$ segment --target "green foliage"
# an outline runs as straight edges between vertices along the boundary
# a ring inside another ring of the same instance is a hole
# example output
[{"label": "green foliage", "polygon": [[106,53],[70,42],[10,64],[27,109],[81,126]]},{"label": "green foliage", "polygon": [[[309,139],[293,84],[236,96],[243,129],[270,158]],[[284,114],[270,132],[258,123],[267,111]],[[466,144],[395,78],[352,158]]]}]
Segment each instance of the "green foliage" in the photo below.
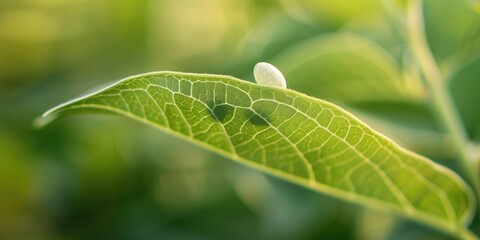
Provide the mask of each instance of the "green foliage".
[{"label": "green foliage", "polygon": [[[461,199],[448,199],[458,216],[446,218],[441,209],[415,208],[413,216],[397,205],[359,194],[352,194],[347,200],[366,204],[351,204],[337,199],[346,197],[342,188],[332,188],[323,194],[281,179],[286,173],[276,170],[282,177],[271,177],[272,168],[242,160],[264,170],[260,171],[229,161],[230,155],[205,150],[205,143],[194,144],[175,132],[157,131],[127,117],[121,118],[113,114],[92,115],[82,114],[41,129],[32,129],[32,121],[47,109],[85,90],[108,81],[140,73],[162,70],[223,74],[253,81],[252,69],[257,62],[271,62],[285,74],[289,90],[270,90],[284,94],[307,95],[341,106],[344,115],[361,119],[352,121],[382,134],[378,139],[393,139],[401,148],[392,146],[400,155],[417,153],[431,160],[415,155],[414,160],[431,166],[418,176],[441,176],[451,183],[460,183],[457,194],[467,194],[470,187],[477,196],[480,192],[478,172],[480,163],[479,58],[480,0],[347,0],[329,1],[307,0],[161,0],[54,1],[46,0],[2,0],[0,7],[0,239],[346,239],[460,239],[480,237],[480,217],[477,210],[466,231],[460,217],[468,218],[468,208],[477,201],[456,205]],[[219,126],[213,116],[228,117],[228,107],[219,107],[204,120]],[[360,177],[360,169],[351,174],[358,186],[373,179]],[[268,126],[248,121],[250,132]],[[418,195],[424,191],[401,187],[400,191]],[[405,169],[386,168],[385,172],[405,173]],[[415,221],[421,212],[431,222]],[[416,187],[424,189],[416,178],[411,177]],[[460,232],[448,234],[456,223]],[[435,194],[427,189],[428,199],[436,199]],[[175,111],[177,105],[171,104],[168,111]],[[346,160],[345,169],[355,162]],[[253,122],[262,123],[262,119],[253,117]],[[455,191],[449,190],[447,195],[453,197]],[[420,166],[406,166],[414,170]],[[261,87],[242,82],[250,87]]]},{"label": "green foliage", "polygon": [[[348,104],[366,102],[403,102],[414,101],[418,96],[412,95],[416,93],[410,90],[407,82],[403,80],[398,65],[391,56],[373,42],[353,34],[342,32],[311,39],[291,47],[272,60],[284,73],[289,82],[289,88],[305,90],[308,95],[319,96],[328,99],[335,99],[335,101]],[[306,76],[310,76],[308,80],[302,80]]]},{"label": "green foliage", "polygon": [[344,110],[330,103],[304,95],[294,91],[256,85],[227,76],[159,72],[130,77],[111,86],[62,105],[47,112],[44,117],[52,117],[77,109],[101,109],[118,113],[153,126],[219,153],[227,157],[276,176],[322,192],[370,206],[394,210],[419,221],[424,221],[444,230],[461,233],[470,219],[474,204],[469,188],[452,172],[426,159],[407,151],[373,130]]}]

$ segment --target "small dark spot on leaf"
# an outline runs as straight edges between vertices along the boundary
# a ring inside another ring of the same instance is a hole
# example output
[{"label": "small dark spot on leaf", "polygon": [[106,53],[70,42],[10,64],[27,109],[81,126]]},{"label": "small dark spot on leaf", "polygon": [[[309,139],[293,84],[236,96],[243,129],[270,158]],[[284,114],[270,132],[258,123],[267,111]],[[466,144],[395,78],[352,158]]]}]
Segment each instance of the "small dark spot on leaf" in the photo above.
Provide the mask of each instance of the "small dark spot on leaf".
[{"label": "small dark spot on leaf", "polygon": [[216,105],[214,101],[208,101],[207,104],[210,110],[209,113],[214,119],[219,121],[220,122],[225,122],[229,120],[233,117],[234,109],[234,107],[230,105],[220,102],[219,104],[218,100]]},{"label": "small dark spot on leaf", "polygon": [[224,122],[232,118],[233,116],[233,109],[235,108],[229,105],[224,104],[222,105],[218,105],[214,107],[213,112],[213,113],[217,119],[221,122]]},{"label": "small dark spot on leaf", "polygon": [[246,110],[248,111],[245,111],[245,115],[246,119],[248,119],[249,122],[255,125],[268,125],[268,122],[261,116],[254,112],[250,110]]},{"label": "small dark spot on leaf", "polygon": [[254,114],[249,120],[252,124],[257,125],[268,125],[268,123],[260,116],[256,114]]}]

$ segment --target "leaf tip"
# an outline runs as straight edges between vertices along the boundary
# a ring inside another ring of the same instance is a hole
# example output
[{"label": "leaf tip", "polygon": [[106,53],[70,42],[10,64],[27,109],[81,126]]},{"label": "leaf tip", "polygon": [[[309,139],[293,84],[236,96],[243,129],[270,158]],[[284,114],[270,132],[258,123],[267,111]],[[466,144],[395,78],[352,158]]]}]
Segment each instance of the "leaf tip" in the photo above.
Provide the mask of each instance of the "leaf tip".
[{"label": "leaf tip", "polygon": [[55,114],[51,115],[50,112],[52,111],[48,111],[33,120],[32,124],[35,129],[39,129],[44,127],[55,121],[58,117],[59,116]]}]

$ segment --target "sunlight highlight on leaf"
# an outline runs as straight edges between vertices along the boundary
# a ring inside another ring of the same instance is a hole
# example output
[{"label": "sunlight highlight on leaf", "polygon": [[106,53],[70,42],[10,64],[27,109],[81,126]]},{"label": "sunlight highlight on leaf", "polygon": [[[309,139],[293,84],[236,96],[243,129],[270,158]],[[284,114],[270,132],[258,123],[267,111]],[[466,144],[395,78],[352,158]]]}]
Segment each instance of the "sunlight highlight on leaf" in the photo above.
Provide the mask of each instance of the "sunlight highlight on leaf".
[{"label": "sunlight highlight on leaf", "polygon": [[169,72],[157,72],[130,77],[102,90],[68,102],[48,111],[44,116],[63,114],[75,109],[100,109],[118,113],[152,126],[218,153],[231,159],[251,167],[323,193],[372,207],[393,211],[452,233],[462,231],[470,220],[474,204],[470,189],[455,173],[427,159],[402,148],[389,139],[375,131],[346,111],[335,105],[291,90],[262,86],[226,76]]}]

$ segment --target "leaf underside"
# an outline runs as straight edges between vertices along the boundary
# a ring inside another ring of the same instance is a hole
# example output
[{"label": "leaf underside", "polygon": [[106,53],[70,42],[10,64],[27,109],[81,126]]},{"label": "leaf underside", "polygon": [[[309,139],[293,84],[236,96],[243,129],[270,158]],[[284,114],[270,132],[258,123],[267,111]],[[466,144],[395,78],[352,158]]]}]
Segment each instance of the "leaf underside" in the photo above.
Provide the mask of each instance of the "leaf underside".
[{"label": "leaf underside", "polygon": [[318,191],[365,205],[393,211],[444,230],[454,232],[466,225],[470,219],[474,206],[470,189],[456,174],[445,168],[400,147],[389,139],[376,132],[346,111],[332,104],[294,91],[261,86],[227,76],[168,72],[157,72],[130,77],[102,90],[68,102],[47,112],[44,116],[55,116],[73,109],[100,109],[115,112],[148,124],[216,152],[229,158],[278,177]]}]

